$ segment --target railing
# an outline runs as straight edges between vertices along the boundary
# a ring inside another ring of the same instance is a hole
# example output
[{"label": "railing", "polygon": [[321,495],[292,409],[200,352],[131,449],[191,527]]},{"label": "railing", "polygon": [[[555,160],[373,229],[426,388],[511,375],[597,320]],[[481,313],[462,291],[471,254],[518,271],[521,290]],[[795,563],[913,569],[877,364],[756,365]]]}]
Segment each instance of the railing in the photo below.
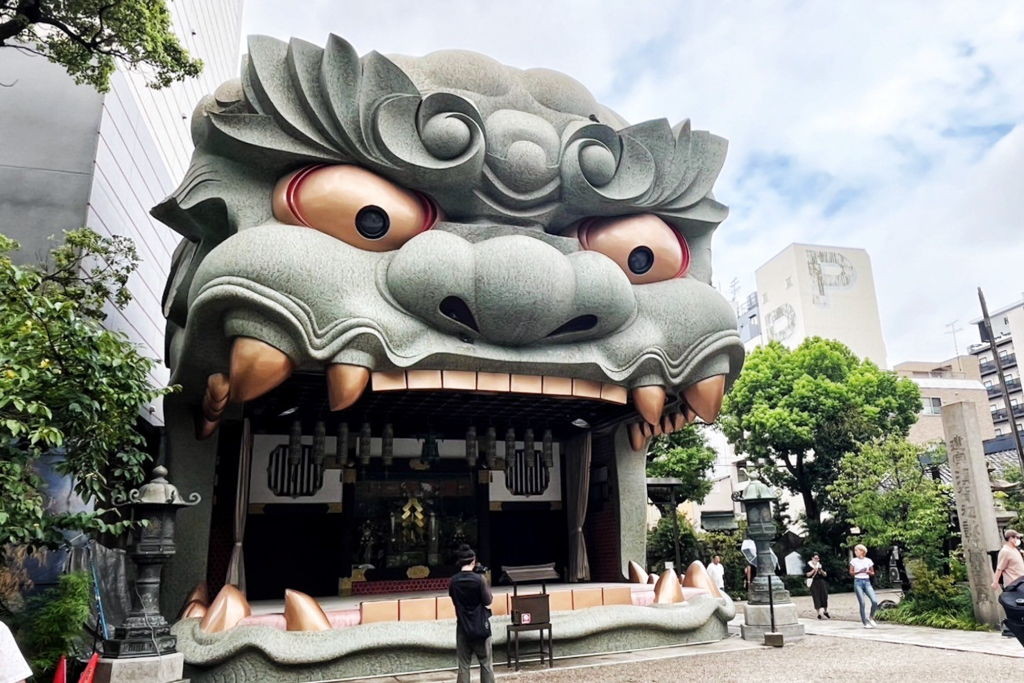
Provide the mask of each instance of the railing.
[{"label": "railing", "polygon": [[979,368],[982,375],[992,373],[996,371],[996,366],[994,362],[988,361],[990,362],[979,362]]},{"label": "railing", "polygon": [[1017,404],[1012,407],[1013,416],[1018,417],[1024,415],[1024,404]]},{"label": "railing", "polygon": [[993,422],[997,422],[1006,421],[1008,417],[1007,410],[997,410],[991,412],[991,415]]},{"label": "railing", "polygon": [[998,384],[986,386],[988,397],[991,398],[997,397],[1002,394],[1002,387]]},{"label": "railing", "polygon": [[1011,392],[1016,391],[1020,391],[1022,388],[1022,384],[1020,380],[1016,378],[1014,378],[1006,381],[1006,385],[1007,389]]},{"label": "railing", "polygon": [[1016,357],[1014,353],[1011,353],[1004,356],[1000,356],[1004,369],[1010,367],[1017,366]]}]

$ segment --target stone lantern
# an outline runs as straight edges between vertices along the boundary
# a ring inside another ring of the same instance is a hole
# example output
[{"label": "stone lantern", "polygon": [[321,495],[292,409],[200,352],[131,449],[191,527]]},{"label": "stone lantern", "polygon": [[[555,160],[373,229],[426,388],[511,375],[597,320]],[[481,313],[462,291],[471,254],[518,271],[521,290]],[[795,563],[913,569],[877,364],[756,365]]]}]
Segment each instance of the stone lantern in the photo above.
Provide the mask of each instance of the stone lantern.
[{"label": "stone lantern", "polygon": [[771,505],[781,494],[761,480],[757,472],[748,472],[750,481],[744,490],[733,493],[733,499],[742,503],[745,509],[748,527],[748,537],[755,543],[757,576],[748,588],[748,604],[745,610],[745,622],[741,627],[742,637],[746,640],[765,641],[765,633],[780,633],[792,640],[802,638],[804,634],[804,628],[798,621],[796,606],[792,602],[782,580],[775,576],[775,563],[770,544],[776,533]]},{"label": "stone lantern", "polygon": [[135,531],[135,541],[128,553],[136,569],[136,577],[131,588],[132,608],[123,624],[114,628],[114,638],[103,641],[102,650],[105,658],[128,658],[164,655],[175,652],[176,638],[170,634],[170,627],[159,612],[161,573],[163,567],[175,553],[174,538],[176,514],[179,508],[195,505],[201,501],[198,493],[192,493],[186,501],[166,478],[168,471],[162,465],[153,469],[151,481],[114,501],[115,505],[131,508],[136,521],[148,522]]}]

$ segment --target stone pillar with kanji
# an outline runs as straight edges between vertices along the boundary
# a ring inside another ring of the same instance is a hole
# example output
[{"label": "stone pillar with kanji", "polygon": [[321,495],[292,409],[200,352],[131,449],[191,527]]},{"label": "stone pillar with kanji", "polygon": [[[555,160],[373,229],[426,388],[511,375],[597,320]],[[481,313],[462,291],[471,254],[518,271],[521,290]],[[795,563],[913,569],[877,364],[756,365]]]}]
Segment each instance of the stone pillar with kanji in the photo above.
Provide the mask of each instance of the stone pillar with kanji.
[{"label": "stone pillar with kanji", "polygon": [[942,406],[942,419],[961,533],[961,539],[974,606],[975,619],[979,622],[998,626],[1003,618],[1003,612],[997,600],[997,593],[991,587],[994,576],[989,552],[999,550],[1000,544],[996,514],[975,405],[971,402],[958,402]]}]

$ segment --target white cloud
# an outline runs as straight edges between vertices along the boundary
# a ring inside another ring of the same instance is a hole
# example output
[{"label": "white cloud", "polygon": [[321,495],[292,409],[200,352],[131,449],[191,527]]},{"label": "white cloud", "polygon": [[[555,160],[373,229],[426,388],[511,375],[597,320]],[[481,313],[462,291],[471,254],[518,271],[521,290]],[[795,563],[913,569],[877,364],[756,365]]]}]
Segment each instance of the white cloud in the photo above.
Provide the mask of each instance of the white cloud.
[{"label": "white cloud", "polygon": [[[517,3],[380,1],[366,4],[316,0],[296,6],[267,0],[247,0],[244,31],[323,42],[328,30],[346,37],[361,52],[420,54],[443,48],[472,49],[519,67],[545,66],[566,72],[590,87],[600,99],[632,121],[664,117],[674,122],[685,118],[730,140],[730,156],[715,195],[734,209],[716,237],[716,279],[727,285],[734,276],[752,290],[754,269],[792,241],[865,247],[871,255],[890,361],[946,358],[954,352],[944,324],[959,318],[962,325],[977,315],[976,286],[983,286],[993,307],[1019,299],[1024,288],[1024,235],[1020,229],[1024,206],[1024,3],[901,2],[897,3],[751,2],[624,3],[598,0],[552,3],[529,0]],[[974,330],[960,336],[961,352]]]}]

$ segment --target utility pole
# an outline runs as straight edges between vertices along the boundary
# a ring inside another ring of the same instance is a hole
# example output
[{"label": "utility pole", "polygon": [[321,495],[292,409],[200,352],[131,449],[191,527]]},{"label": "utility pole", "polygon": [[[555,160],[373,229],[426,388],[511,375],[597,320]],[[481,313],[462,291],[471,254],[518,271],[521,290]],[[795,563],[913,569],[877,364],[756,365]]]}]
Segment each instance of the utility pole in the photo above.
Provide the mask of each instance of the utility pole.
[{"label": "utility pole", "polygon": [[997,373],[1001,386],[1005,405],[1009,419],[1019,463],[1022,472],[1024,472],[1024,450],[1011,403],[1010,404],[1009,390],[1006,383],[1001,359],[996,348],[996,342],[985,298],[982,290],[979,286],[978,291],[983,317],[984,329],[993,353],[993,357],[996,365]]},{"label": "utility pole", "polygon": [[945,333],[952,335],[956,357],[958,365],[958,371],[962,373],[963,372],[957,343],[956,334],[963,331],[963,328],[957,326],[959,320],[957,319],[950,323],[946,324],[946,327],[951,329]]}]

